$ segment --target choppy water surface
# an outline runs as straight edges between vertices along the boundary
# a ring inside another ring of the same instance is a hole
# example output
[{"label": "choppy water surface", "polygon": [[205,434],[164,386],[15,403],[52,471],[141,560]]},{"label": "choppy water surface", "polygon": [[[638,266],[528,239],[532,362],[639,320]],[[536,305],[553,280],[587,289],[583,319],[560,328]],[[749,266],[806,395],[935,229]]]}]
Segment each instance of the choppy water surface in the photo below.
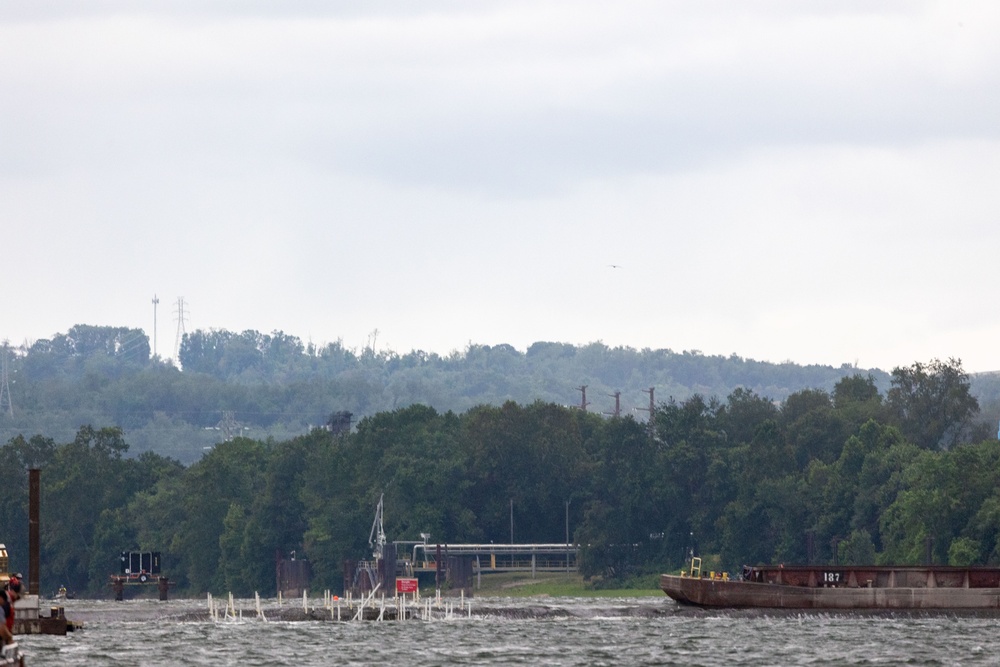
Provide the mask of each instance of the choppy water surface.
[{"label": "choppy water surface", "polygon": [[395,622],[338,622],[318,620],[275,620],[289,616],[294,604],[266,607],[267,623],[252,617],[253,601],[242,601],[236,606],[245,608],[243,620],[211,620],[202,601],[67,601],[67,617],[85,624],[84,630],[61,637],[20,637],[29,665],[145,666],[202,665],[369,665],[380,663],[417,667],[427,665],[885,665],[994,665],[1000,660],[1000,617],[951,615],[773,614],[742,612],[705,612],[683,608],[664,598],[634,599],[520,599],[478,598],[472,601],[472,617],[457,609],[452,618]]}]

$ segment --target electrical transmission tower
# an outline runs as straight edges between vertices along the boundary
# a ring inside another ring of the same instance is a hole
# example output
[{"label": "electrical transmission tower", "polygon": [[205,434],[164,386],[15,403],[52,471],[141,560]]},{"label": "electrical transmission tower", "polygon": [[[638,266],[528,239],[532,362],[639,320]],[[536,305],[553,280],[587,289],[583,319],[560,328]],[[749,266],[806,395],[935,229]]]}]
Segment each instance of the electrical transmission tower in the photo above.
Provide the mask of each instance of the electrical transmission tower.
[{"label": "electrical transmission tower", "polygon": [[179,361],[179,351],[182,340],[185,333],[185,319],[186,317],[184,299],[183,297],[178,297],[175,314],[178,323],[174,354],[174,358]]},{"label": "electrical transmission tower", "polygon": [[9,349],[6,341],[4,341],[2,356],[0,360],[0,411],[4,410],[4,405],[6,402],[6,409],[10,417],[13,417],[13,412],[12,401],[9,383],[9,373],[8,369]]},{"label": "electrical transmission tower", "polygon": [[236,420],[234,411],[227,410],[222,412],[222,418],[216,427],[223,433],[223,441],[229,441],[238,436],[241,436],[246,427]]}]

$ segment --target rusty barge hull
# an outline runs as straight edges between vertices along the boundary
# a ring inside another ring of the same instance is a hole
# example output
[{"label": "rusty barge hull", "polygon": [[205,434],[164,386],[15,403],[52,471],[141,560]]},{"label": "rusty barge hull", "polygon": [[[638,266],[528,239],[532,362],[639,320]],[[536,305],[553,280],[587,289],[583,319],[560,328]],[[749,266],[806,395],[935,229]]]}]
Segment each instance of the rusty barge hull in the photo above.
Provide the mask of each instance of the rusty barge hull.
[{"label": "rusty barge hull", "polygon": [[808,566],[751,568],[745,580],[666,575],[661,575],[660,586],[667,595],[681,604],[713,608],[744,608],[849,610],[1000,610],[1000,568],[918,567],[816,567]]},{"label": "rusty barge hull", "polygon": [[64,616],[46,617],[41,617],[29,619],[20,619],[15,616],[14,626],[12,634],[16,635],[35,634],[58,635],[66,635],[68,631],[76,630],[76,625],[68,621]]}]

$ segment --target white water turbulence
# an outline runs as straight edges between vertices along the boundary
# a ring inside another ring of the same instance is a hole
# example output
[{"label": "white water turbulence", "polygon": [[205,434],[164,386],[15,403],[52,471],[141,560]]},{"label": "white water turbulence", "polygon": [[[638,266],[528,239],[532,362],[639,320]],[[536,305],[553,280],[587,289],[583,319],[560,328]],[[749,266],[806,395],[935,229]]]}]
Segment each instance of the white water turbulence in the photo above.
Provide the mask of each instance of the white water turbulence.
[{"label": "white water turbulence", "polygon": [[429,621],[419,616],[405,621],[333,621],[327,609],[304,610],[287,601],[281,609],[272,601],[263,608],[265,621],[255,611],[255,600],[236,600],[240,613],[214,617],[200,600],[66,601],[66,616],[85,627],[64,637],[20,636],[28,665],[147,667],[186,665],[293,666],[394,664],[412,667],[447,665],[720,665],[992,665],[1000,653],[997,615],[713,612],[684,608],[665,598],[608,599],[518,598],[475,598],[470,609],[436,610]]}]

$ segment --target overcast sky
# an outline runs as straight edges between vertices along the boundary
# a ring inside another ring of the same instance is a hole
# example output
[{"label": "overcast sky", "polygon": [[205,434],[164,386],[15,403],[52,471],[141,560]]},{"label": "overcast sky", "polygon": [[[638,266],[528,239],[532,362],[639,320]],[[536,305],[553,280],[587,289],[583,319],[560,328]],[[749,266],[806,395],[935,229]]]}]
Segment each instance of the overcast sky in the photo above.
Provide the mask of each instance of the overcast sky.
[{"label": "overcast sky", "polygon": [[526,348],[536,340],[692,350],[764,360],[884,368],[956,356],[970,372],[1000,369],[1000,295],[995,294],[1000,227],[1000,2],[978,1],[787,0],[558,2],[104,1],[5,0],[0,6],[0,336],[16,346],[84,324],[140,327],[153,337],[153,295],[158,295],[157,351],[171,357],[177,332],[177,298],[184,297],[185,329],[281,330],[317,344],[338,341],[360,350],[378,329],[377,349],[448,353],[472,343]]}]

